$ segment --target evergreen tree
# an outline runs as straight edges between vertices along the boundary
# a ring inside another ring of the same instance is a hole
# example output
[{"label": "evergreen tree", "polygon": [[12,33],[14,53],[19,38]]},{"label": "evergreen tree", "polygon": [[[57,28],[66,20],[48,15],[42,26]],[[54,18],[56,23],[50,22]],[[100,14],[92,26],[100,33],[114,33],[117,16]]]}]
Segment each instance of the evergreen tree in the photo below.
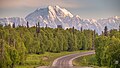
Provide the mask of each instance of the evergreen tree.
[{"label": "evergreen tree", "polygon": [[105,26],[104,31],[104,36],[108,36],[108,31],[106,30],[108,30],[107,26]]},{"label": "evergreen tree", "polygon": [[94,51],[95,45],[95,29],[92,34],[92,48]]},{"label": "evergreen tree", "polygon": [[38,29],[37,33],[40,33],[40,23],[38,21]]},{"label": "evergreen tree", "polygon": [[15,28],[15,23],[13,23],[12,27]]},{"label": "evergreen tree", "polygon": [[48,27],[46,23],[46,27],[44,28],[47,28]]},{"label": "evergreen tree", "polygon": [[27,20],[27,28],[29,28],[29,22]]},{"label": "evergreen tree", "polygon": [[36,28],[37,38],[40,32],[40,24],[39,21],[37,25],[36,23]]},{"label": "evergreen tree", "polygon": [[1,22],[0,23],[0,28],[4,27],[3,26]]},{"label": "evergreen tree", "polygon": [[119,33],[120,31],[120,24],[119,26]]},{"label": "evergreen tree", "polygon": [[81,31],[82,33],[83,29],[81,26]]}]

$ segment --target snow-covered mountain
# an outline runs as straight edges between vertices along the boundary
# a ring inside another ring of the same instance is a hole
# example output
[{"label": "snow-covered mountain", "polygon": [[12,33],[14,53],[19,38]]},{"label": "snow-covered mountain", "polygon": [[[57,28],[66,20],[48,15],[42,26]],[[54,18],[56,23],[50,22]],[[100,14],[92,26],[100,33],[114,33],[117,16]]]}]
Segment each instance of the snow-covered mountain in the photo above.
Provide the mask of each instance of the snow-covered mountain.
[{"label": "snow-covered mountain", "polygon": [[41,24],[41,26],[45,27],[46,23],[49,27],[56,28],[58,24],[59,25],[63,25],[61,26],[65,29],[66,28],[72,28],[73,26],[77,29],[79,30],[82,26],[83,28],[84,29],[90,29],[94,30],[95,29],[99,34],[103,31],[105,26],[108,26],[108,29],[118,28],[120,23],[120,18],[116,16],[115,17],[111,17],[107,19],[101,19],[97,20],[93,19],[83,19],[79,17],[81,16],[76,15],[72,15],[70,12],[63,8],[61,8],[58,6],[49,6],[46,8],[38,9],[33,12],[27,16],[26,17],[25,19],[32,25],[33,25],[37,24],[35,23],[39,21]]},{"label": "snow-covered mountain", "polygon": [[26,26],[26,20],[22,18],[18,17],[13,17],[9,18],[0,18],[0,23],[4,25],[6,24],[6,25],[10,24],[12,27],[12,25],[14,22],[16,26],[21,25]]},{"label": "snow-covered mountain", "polygon": [[0,18],[0,22],[4,24],[7,23],[16,23],[16,25],[26,25],[26,21],[28,21],[30,26],[35,26],[36,23],[40,22],[40,25],[43,27],[47,26],[46,25],[46,23],[48,27],[55,28],[58,26],[56,25],[63,25],[61,26],[65,29],[68,28],[72,28],[73,26],[77,29],[79,30],[82,26],[83,29],[90,29],[94,30],[95,29],[100,35],[101,33],[104,29],[105,26],[108,26],[108,29],[118,29],[120,22],[120,18],[116,16],[105,19],[101,19],[97,20],[93,19],[83,19],[79,17],[81,16],[75,15],[74,15],[64,8],[62,8],[58,6],[49,6],[46,8],[38,9],[26,16],[25,19],[17,17],[9,18]]},{"label": "snow-covered mountain", "polygon": [[53,6],[55,7],[49,6],[47,8],[39,9],[36,10],[32,13],[25,17],[27,18],[25,18],[31,25],[35,25],[37,23],[35,22],[40,22],[41,26],[45,26],[47,24],[49,27],[56,28],[56,25],[62,25],[64,27],[69,27],[70,23],[72,23],[72,21],[71,21],[73,16],[70,12],[65,9],[63,9],[58,6]]}]

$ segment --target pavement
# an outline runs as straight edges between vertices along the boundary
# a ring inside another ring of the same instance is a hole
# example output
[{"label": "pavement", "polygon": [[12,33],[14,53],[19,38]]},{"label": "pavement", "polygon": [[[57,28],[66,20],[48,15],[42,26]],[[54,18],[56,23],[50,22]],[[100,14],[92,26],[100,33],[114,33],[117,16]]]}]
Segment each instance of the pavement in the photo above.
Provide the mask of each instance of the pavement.
[{"label": "pavement", "polygon": [[51,65],[53,66],[41,66],[36,68],[93,68],[91,67],[79,67],[73,66],[72,61],[77,58],[80,57],[90,55],[95,54],[95,51],[88,51],[86,52],[82,52],[68,55],[60,57],[54,60],[53,64]]}]

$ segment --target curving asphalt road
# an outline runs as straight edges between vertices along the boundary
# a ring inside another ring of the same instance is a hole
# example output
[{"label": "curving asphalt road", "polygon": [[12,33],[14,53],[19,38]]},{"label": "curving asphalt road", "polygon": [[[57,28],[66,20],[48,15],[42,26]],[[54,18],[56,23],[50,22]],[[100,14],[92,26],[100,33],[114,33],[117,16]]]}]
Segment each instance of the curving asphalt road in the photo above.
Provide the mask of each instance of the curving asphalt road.
[{"label": "curving asphalt road", "polygon": [[68,55],[60,57],[61,58],[58,58],[55,60],[54,61],[52,65],[53,66],[47,67],[41,67],[44,68],[75,68],[72,63],[72,61],[76,58],[83,56],[94,54],[95,54],[95,51],[86,51],[88,52],[84,52],[73,54]]}]

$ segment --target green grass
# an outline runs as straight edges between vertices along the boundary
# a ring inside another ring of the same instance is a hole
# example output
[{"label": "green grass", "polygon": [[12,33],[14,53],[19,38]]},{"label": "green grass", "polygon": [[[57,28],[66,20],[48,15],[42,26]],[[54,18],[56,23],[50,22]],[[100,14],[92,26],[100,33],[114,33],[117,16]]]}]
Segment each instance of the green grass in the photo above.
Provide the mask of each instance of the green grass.
[{"label": "green grass", "polygon": [[14,68],[34,68],[38,65],[19,65]]},{"label": "green grass", "polygon": [[96,65],[96,62],[95,55],[90,55],[88,56],[80,57],[76,59],[73,61],[73,65],[78,66],[85,66]]},{"label": "green grass", "polygon": [[87,67],[85,66],[89,67],[100,68],[108,68],[106,67],[101,67],[97,66],[97,61],[95,57],[95,55],[88,55],[90,56],[85,56],[77,58],[74,60],[73,59],[73,64],[74,66],[78,66],[85,67],[83,66]]},{"label": "green grass", "polygon": [[32,68],[40,66],[46,66],[51,65],[54,60],[59,57],[62,56],[75,53],[82,52],[84,51],[82,50],[79,51],[70,52],[66,52],[56,53],[47,52],[44,54],[39,54],[41,55],[35,54],[31,54],[27,55],[27,57],[24,65],[17,65],[16,68]]}]

